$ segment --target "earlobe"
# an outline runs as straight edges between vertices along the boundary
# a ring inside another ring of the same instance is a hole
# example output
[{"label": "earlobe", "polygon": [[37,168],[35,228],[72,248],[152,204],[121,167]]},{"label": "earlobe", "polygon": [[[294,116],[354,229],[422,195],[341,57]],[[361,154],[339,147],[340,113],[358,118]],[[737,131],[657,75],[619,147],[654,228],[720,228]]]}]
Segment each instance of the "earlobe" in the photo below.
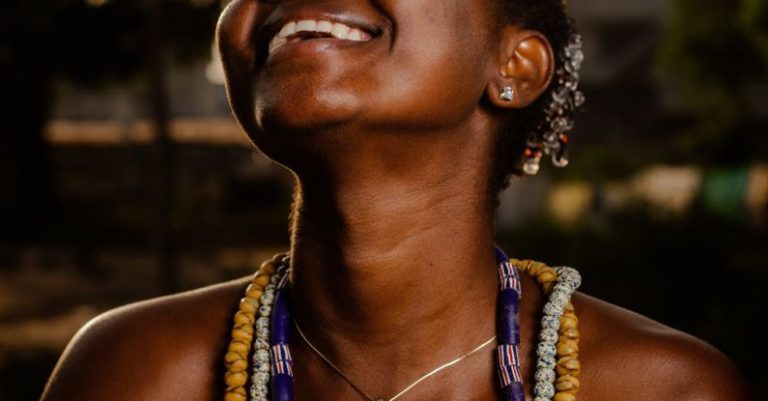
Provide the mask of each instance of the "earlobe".
[{"label": "earlobe", "polygon": [[[548,40],[539,32],[521,29],[513,26],[506,26],[500,36],[498,57],[495,61],[497,74],[489,82],[487,89],[487,95],[495,106],[503,108],[524,108],[531,104],[546,90],[550,83],[553,75],[555,59],[552,48]],[[514,95],[509,99],[510,90]]]}]

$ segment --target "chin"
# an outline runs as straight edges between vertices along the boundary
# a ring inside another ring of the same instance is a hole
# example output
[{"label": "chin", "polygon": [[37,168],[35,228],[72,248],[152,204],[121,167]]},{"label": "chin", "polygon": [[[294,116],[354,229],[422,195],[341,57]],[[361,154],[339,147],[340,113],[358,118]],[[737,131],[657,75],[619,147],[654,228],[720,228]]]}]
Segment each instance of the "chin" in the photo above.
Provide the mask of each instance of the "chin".
[{"label": "chin", "polygon": [[314,94],[304,93],[300,95],[286,88],[279,96],[266,96],[264,91],[258,91],[253,101],[253,107],[249,116],[244,116],[240,113],[236,113],[242,125],[243,117],[253,121],[252,129],[245,128],[252,141],[260,151],[270,158],[292,170],[295,164],[301,164],[324,153],[333,146],[335,134],[347,131],[352,126],[358,123],[362,108],[359,99],[352,94],[338,91]]},{"label": "chin", "polygon": [[357,97],[349,93],[336,91],[332,92],[324,92],[313,94],[306,91],[293,91],[284,88],[284,92],[276,96],[257,96],[254,103],[254,114],[257,127],[264,135],[291,136],[302,136],[318,134],[325,131],[331,131],[354,123],[358,118],[362,109],[361,104]]}]

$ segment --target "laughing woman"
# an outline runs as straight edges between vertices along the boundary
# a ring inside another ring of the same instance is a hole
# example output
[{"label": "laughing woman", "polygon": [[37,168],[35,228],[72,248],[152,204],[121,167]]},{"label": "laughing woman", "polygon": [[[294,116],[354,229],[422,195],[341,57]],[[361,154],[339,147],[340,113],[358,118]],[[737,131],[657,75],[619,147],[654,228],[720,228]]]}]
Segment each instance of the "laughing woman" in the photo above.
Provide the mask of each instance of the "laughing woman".
[{"label": "laughing woman", "polygon": [[512,175],[535,174],[544,159],[563,167],[573,113],[584,100],[577,84],[582,55],[579,41],[559,0],[235,0],[221,16],[218,35],[231,105],[240,124],[261,151],[296,175],[296,188],[290,251],[264,263],[255,277],[124,307],[100,316],[81,330],[62,357],[42,398],[46,401],[70,400],[387,401],[512,400],[733,401],[748,400],[742,380],[728,359],[704,342],[576,291],[581,279],[575,270],[510,259],[494,246],[494,214],[497,196]]}]

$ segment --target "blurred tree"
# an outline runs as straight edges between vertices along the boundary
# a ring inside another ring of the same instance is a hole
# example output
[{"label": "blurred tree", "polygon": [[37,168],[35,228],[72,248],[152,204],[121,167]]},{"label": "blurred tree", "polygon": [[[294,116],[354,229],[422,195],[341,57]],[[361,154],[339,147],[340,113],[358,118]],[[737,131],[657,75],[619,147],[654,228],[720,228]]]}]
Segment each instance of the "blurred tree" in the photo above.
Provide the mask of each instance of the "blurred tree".
[{"label": "blurred tree", "polygon": [[723,164],[740,163],[766,156],[765,140],[753,111],[754,98],[750,92],[757,84],[768,81],[768,0],[676,0],[660,55],[661,64],[664,70],[671,75],[686,104],[694,114],[694,122],[681,136],[683,148],[696,158],[695,162]]},{"label": "blurred tree", "polygon": [[12,0],[0,3],[0,71],[3,81],[3,89],[0,93],[0,109],[2,113],[2,133],[0,139],[0,221],[1,239],[22,235],[25,229],[45,221],[46,213],[51,211],[50,171],[46,165],[45,147],[41,139],[43,124],[50,108],[50,95],[52,69],[42,48],[53,13],[39,13],[34,17],[30,16],[30,9],[35,9],[37,3]]},{"label": "blurred tree", "polygon": [[[54,100],[54,84],[58,81],[70,81],[81,85],[100,86],[112,81],[138,80],[145,85],[158,131],[162,135],[167,114],[163,75],[167,61],[184,62],[208,56],[220,3],[210,0],[4,0],[0,5],[0,66],[4,87],[0,94],[0,105],[3,115],[0,145],[0,239],[44,238],[47,224],[55,217],[55,200],[43,131]],[[160,158],[167,157],[169,144],[164,142],[159,147]],[[168,166],[167,162],[160,161],[156,166]],[[159,196],[159,203],[168,202]]]}]

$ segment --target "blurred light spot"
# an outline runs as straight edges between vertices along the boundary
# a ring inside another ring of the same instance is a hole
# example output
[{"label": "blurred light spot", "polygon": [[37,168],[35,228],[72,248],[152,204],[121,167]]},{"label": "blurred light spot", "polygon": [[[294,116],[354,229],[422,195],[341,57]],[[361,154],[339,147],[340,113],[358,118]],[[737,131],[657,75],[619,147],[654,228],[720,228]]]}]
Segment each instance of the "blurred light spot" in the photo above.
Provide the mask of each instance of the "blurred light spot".
[{"label": "blurred light spot", "polygon": [[[128,144],[145,144],[154,141],[155,137],[153,126],[151,122],[146,120],[141,120],[128,124],[117,123],[109,121],[81,121],[53,120],[47,124],[45,135],[48,142],[54,145],[80,145],[103,146],[116,146]],[[184,143],[196,143],[214,145],[237,146],[252,147],[250,141],[233,119],[229,118],[181,118],[172,120],[170,125],[171,137],[175,142]]]},{"label": "blurred light spot", "polygon": [[211,47],[211,60],[206,67],[205,74],[208,81],[214,84],[221,85],[225,85],[225,79],[224,75],[223,66],[217,47],[214,42]]},{"label": "blurred light spot", "polygon": [[635,177],[631,184],[634,195],[662,214],[681,214],[686,211],[696,198],[701,187],[702,173],[695,167],[681,167],[655,166]]},{"label": "blurred light spot", "polygon": [[573,182],[560,185],[554,187],[549,196],[548,205],[549,213],[554,220],[565,225],[572,225],[577,223],[584,219],[591,209],[594,197],[594,188],[585,182]]},{"label": "blurred light spot", "polygon": [[85,2],[88,6],[95,7],[100,7],[106,4],[109,0],[85,0]]},{"label": "blurred light spot", "polygon": [[754,222],[760,223],[765,221],[768,210],[768,165],[757,165],[751,169],[749,176],[749,182],[745,202],[750,215]]}]

